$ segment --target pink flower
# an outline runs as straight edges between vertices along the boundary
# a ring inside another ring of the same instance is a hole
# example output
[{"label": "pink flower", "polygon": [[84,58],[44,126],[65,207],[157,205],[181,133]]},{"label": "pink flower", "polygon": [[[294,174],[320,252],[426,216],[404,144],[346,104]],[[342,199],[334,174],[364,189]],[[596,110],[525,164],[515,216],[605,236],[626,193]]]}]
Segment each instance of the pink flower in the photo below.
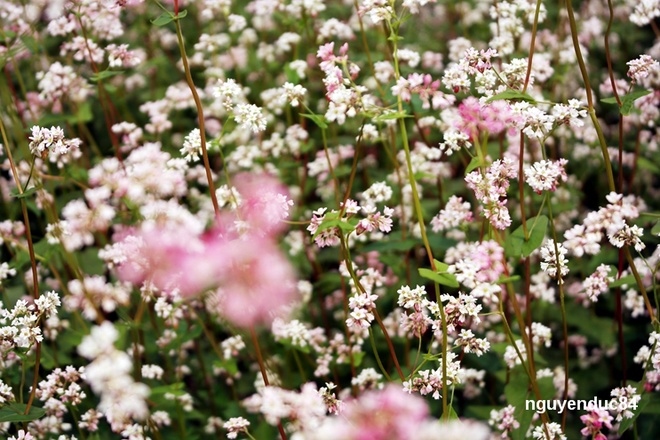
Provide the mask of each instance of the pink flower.
[{"label": "pink flower", "polygon": [[217,261],[215,267],[220,287],[216,290],[218,313],[236,326],[249,327],[259,324],[269,324],[277,315],[279,309],[294,302],[297,298],[296,278],[291,265],[274,243],[266,238],[253,237],[246,240],[235,240],[225,243],[221,243],[212,251],[206,253],[206,258]]},{"label": "pink flower", "polygon": [[428,409],[424,399],[405,393],[400,386],[391,384],[382,390],[367,391],[356,399],[346,402],[340,418],[329,419],[329,423],[322,427],[322,431],[332,432],[334,437],[349,440],[375,440],[398,439],[404,440],[414,438],[415,427],[420,425],[426,418],[428,414]]},{"label": "pink flower", "polygon": [[604,409],[596,408],[591,410],[588,414],[583,415],[579,418],[586,426],[580,430],[581,434],[585,436],[593,436],[592,438],[596,440],[605,440],[608,438],[600,431],[604,427],[612,430],[612,423],[613,417]]},{"label": "pink flower", "polygon": [[232,182],[242,199],[238,212],[240,220],[247,222],[251,233],[262,235],[272,236],[284,230],[286,226],[283,220],[289,217],[289,208],[294,204],[288,197],[288,189],[275,178],[266,174],[259,174],[241,173],[233,178]]},{"label": "pink flower", "polygon": [[508,127],[513,127],[518,118],[515,117],[508,104],[504,101],[495,101],[491,103],[483,103],[474,97],[468,97],[459,104],[458,109],[461,119],[456,128],[468,136],[473,140],[477,139],[485,133],[492,135],[497,135],[503,132]]},{"label": "pink flower", "polygon": [[117,272],[120,280],[130,282],[135,285],[139,285],[146,281],[153,283],[156,287],[162,290],[171,290],[179,287],[184,294],[198,293],[202,286],[209,277],[201,274],[200,270],[196,270],[196,281],[192,286],[181,282],[182,275],[181,268],[185,266],[184,262],[189,260],[194,254],[202,252],[202,244],[198,237],[185,228],[161,227],[152,227],[130,232],[123,234],[119,240],[115,236],[115,243],[112,248],[114,260],[117,265]]}]

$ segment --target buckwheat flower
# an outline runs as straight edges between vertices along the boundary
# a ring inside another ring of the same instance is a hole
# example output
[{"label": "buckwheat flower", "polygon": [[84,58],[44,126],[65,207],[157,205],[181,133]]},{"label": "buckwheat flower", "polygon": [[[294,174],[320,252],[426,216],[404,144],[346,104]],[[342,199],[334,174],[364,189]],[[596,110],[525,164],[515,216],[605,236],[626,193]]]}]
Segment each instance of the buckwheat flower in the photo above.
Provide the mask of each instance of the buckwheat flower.
[{"label": "buckwheat flower", "polygon": [[372,368],[365,368],[355,377],[351,381],[351,385],[357,386],[360,391],[363,391],[371,389],[382,389],[384,385],[382,384],[383,376],[374,369]]},{"label": "buckwheat flower", "polygon": [[57,160],[57,156],[66,155],[70,149],[79,149],[82,140],[75,138],[70,140],[65,138],[62,128],[58,127],[44,128],[37,126],[32,126],[29,147],[32,154],[43,158],[48,157]]},{"label": "buckwheat flower", "polygon": [[229,79],[225,80],[219,80],[219,84],[214,88],[213,95],[220,100],[227,111],[233,110],[235,104],[244,100],[243,90],[241,86],[237,84],[234,79]]},{"label": "buckwheat flower", "polygon": [[266,120],[262,113],[262,109],[254,104],[246,104],[242,103],[237,105],[234,111],[234,120],[243,128],[248,129],[255,133],[266,130]]},{"label": "buckwheat flower", "polygon": [[231,359],[237,356],[241,350],[245,349],[246,347],[245,343],[240,335],[236,335],[228,338],[222,341],[220,345],[222,350],[224,359]]},{"label": "buckwheat flower", "polygon": [[109,44],[106,48],[108,55],[108,59],[109,67],[118,68],[130,68],[139,65],[142,61],[143,56],[142,56],[136,51],[129,50],[129,46],[125,44],[118,45],[114,44]]},{"label": "buckwheat flower", "polygon": [[448,156],[452,156],[453,152],[457,152],[463,149],[468,150],[473,145],[470,141],[470,136],[469,136],[463,132],[456,129],[450,129],[443,134],[444,142],[439,143],[439,147],[442,152]]},{"label": "buckwheat flower", "polygon": [[16,274],[16,269],[12,268],[9,267],[8,263],[4,262],[0,264],[0,287],[2,286],[2,282],[11,276],[15,276]]},{"label": "buckwheat flower", "polygon": [[419,63],[421,58],[419,53],[413,50],[407,49],[398,49],[395,55],[400,63],[404,63],[408,64],[412,68],[416,68]]},{"label": "buckwheat flower", "polygon": [[630,21],[638,26],[643,26],[647,25],[652,21],[660,16],[660,2],[657,0],[641,0],[628,3],[634,5],[634,9],[630,16]]},{"label": "buckwheat flower", "polygon": [[386,0],[364,0],[358,12],[361,15],[367,14],[371,20],[373,24],[377,24],[383,21],[389,22],[395,13],[393,9]]},{"label": "buckwheat flower", "polygon": [[[441,365],[435,370],[422,370],[417,372],[411,380],[403,382],[404,391],[408,393],[418,392],[423,396],[431,394],[435,400],[441,399],[443,383],[443,374],[442,361],[440,358],[437,362]],[[448,386],[453,386],[459,382],[460,361],[456,360],[457,356],[455,352],[447,352],[447,373],[446,382]]]},{"label": "buckwheat flower", "polygon": [[459,292],[458,297],[447,294],[441,295],[441,301],[446,303],[444,306],[445,318],[447,321],[447,327],[449,332],[457,331],[459,327],[465,326],[470,321],[477,325],[481,320],[479,316],[482,306],[477,303],[476,298],[470,295]]},{"label": "buckwheat flower", "polygon": [[346,202],[340,202],[340,205],[344,211],[346,215],[351,216],[359,213],[361,208],[358,203],[357,201],[351,199],[347,199]]},{"label": "buckwheat flower", "polygon": [[599,231],[594,231],[584,225],[575,225],[564,233],[565,242],[564,243],[566,247],[571,253],[577,257],[581,257],[586,254],[591,255],[597,254],[600,250],[600,242],[602,238],[602,233]]},{"label": "buckwheat flower", "polygon": [[630,419],[634,417],[634,413],[630,410],[635,409],[641,399],[641,395],[637,393],[636,389],[629,385],[613,389],[610,394],[612,398],[610,406],[614,407],[615,419],[617,423],[622,421],[624,419]]},{"label": "buckwheat flower", "polygon": [[413,289],[406,285],[404,285],[397,291],[398,295],[398,305],[405,309],[409,309],[414,307],[417,305],[421,305],[426,296],[426,292],[424,286],[417,286]]},{"label": "buckwheat flower", "polygon": [[468,75],[469,67],[466,61],[459,63],[452,63],[446,68],[442,78],[442,82],[445,86],[454,93],[465,92],[469,90],[471,83]]},{"label": "buckwheat flower", "polygon": [[537,426],[533,429],[532,435],[534,439],[545,440],[566,440],[566,436],[564,435],[560,424],[553,422],[546,424],[544,422],[543,426]]},{"label": "buckwheat flower", "polygon": [[626,296],[624,300],[624,307],[631,311],[631,316],[634,318],[641,316],[645,316],[647,313],[644,302],[643,296],[633,289],[629,289],[631,290],[626,291]]},{"label": "buckwheat flower", "polygon": [[588,414],[580,416],[580,420],[586,425],[580,432],[583,436],[590,437],[595,440],[607,440],[607,436],[600,431],[604,428],[612,429],[612,423],[613,418],[606,409],[600,408],[592,408]]},{"label": "buckwheat flower", "polygon": [[238,434],[242,432],[247,434],[250,423],[249,421],[242,417],[233,417],[223,424],[223,428],[228,431],[227,436],[228,439],[236,439]]},{"label": "buckwheat flower", "polygon": [[25,431],[22,428],[20,431],[19,429],[17,436],[12,436],[7,439],[9,440],[35,440],[35,436],[34,438],[30,433]]},{"label": "buckwheat flower", "polygon": [[461,197],[451,196],[444,208],[431,220],[431,223],[433,232],[438,232],[457,227],[464,223],[470,222],[473,217],[470,204],[467,200],[465,203]]},{"label": "buckwheat flower", "polygon": [[349,329],[353,329],[357,331],[361,329],[368,329],[375,318],[373,312],[376,308],[375,301],[378,297],[377,295],[364,293],[360,293],[352,296],[349,300],[349,307],[350,311],[349,316],[346,320],[346,324]]},{"label": "buckwheat flower", "polygon": [[503,439],[509,438],[509,434],[520,427],[520,423],[514,417],[516,408],[512,405],[508,405],[500,410],[491,410],[488,424],[496,429],[497,429]]},{"label": "buckwheat flower", "polygon": [[114,343],[117,339],[119,334],[113,324],[105,320],[101,325],[92,327],[90,334],[84,338],[82,342],[78,345],[77,350],[80,355],[88,359],[93,359],[98,356],[111,351],[114,349]]},{"label": "buckwheat flower", "polygon": [[219,286],[214,295],[217,300],[215,312],[237,326],[244,327],[271,323],[275,317],[282,313],[282,308],[299,299],[294,271],[289,262],[270,237],[260,237],[256,235],[246,239],[238,239],[227,242],[222,241],[210,246],[201,257],[192,259],[186,262],[187,270],[194,277],[195,269],[211,258],[210,266],[211,272]]},{"label": "buckwheat flower", "polygon": [[641,252],[646,246],[641,240],[643,233],[643,229],[635,225],[631,226],[624,222],[614,231],[607,234],[609,240],[612,245],[618,248],[622,248],[624,246],[633,246],[637,252]]},{"label": "buckwheat flower", "polygon": [[554,106],[552,112],[557,123],[574,127],[581,127],[585,125],[583,119],[587,117],[587,113],[578,99],[569,99],[568,105],[562,104],[558,104]]},{"label": "buckwheat flower", "polygon": [[[522,360],[523,361],[527,361],[527,355],[525,345],[522,340],[516,340],[515,343],[518,350],[510,345],[506,347],[505,352],[503,356],[503,360],[509,369],[513,369],[517,365],[521,365]],[[523,359],[521,360],[518,351],[521,354]]]},{"label": "buckwheat flower", "polygon": [[[340,231],[336,226],[322,230],[315,238],[315,242],[319,247],[332,246],[336,246],[340,244]],[[311,236],[317,234],[318,228],[325,220],[327,208],[322,207],[312,213],[313,216],[306,230],[310,232]]]},{"label": "buckwheat flower", "polygon": [[143,365],[141,369],[141,373],[142,377],[149,379],[154,379],[159,380],[163,377],[164,372],[163,368],[157,365]]},{"label": "buckwheat flower", "polygon": [[318,394],[322,397],[323,401],[327,408],[328,413],[337,415],[341,413],[343,405],[343,401],[339,400],[336,395],[333,391],[336,387],[335,383],[329,382],[331,383],[326,383],[326,387],[322,387],[318,390]]},{"label": "buckwheat flower", "polygon": [[77,61],[82,61],[98,63],[103,62],[104,56],[104,50],[99,47],[97,43],[90,39],[83,38],[82,36],[75,36],[72,40],[62,44],[60,50],[60,56],[65,57],[69,53],[73,53],[73,59]]},{"label": "buckwheat flower", "polygon": [[367,216],[367,217],[359,221],[355,229],[357,235],[361,235],[365,232],[371,232],[375,231],[386,232],[390,232],[392,228],[392,217],[394,210],[384,206],[383,213],[377,212],[377,208],[374,206],[362,206],[362,210]]},{"label": "buckwheat flower", "polygon": [[290,103],[292,107],[298,107],[301,102],[303,102],[304,98],[308,91],[302,86],[297,84],[295,85],[291,83],[287,82],[282,86],[284,93],[283,97]]},{"label": "buckwheat flower", "polygon": [[610,266],[601,263],[598,267],[595,272],[584,280],[583,287],[588,298],[593,302],[599,301],[598,300],[599,295],[607,291],[609,287],[610,280],[608,276],[611,270]]},{"label": "buckwheat flower", "polygon": [[[61,304],[59,296],[57,292],[53,291],[48,291],[35,300],[35,304],[37,308],[39,313],[49,316],[55,315],[58,313],[57,309]],[[2,269],[0,266],[0,273]],[[1,282],[1,276],[0,279]]]},{"label": "buckwheat flower", "polygon": [[534,322],[531,326],[531,332],[532,342],[534,346],[538,348],[543,345],[547,348],[551,347],[552,337],[552,332],[550,328],[538,322]]},{"label": "buckwheat flower", "polygon": [[377,182],[372,185],[359,196],[367,205],[374,205],[378,203],[386,202],[390,200],[393,194],[392,188],[385,182]]},{"label": "buckwheat flower", "polygon": [[569,270],[567,266],[567,260],[565,256],[568,250],[560,243],[555,244],[559,254],[556,254],[554,240],[548,239],[545,244],[541,247],[540,252],[542,260],[541,265],[541,269],[552,277],[557,278],[559,283],[563,284],[563,277],[568,274]]},{"label": "buckwheat flower", "polygon": [[36,79],[39,80],[38,87],[40,91],[39,97],[46,101],[55,103],[60,101],[63,98],[68,98],[75,102],[79,103],[85,101],[92,92],[91,87],[80,77],[76,74],[71,66],[62,65],[60,62],[55,62],[50,66],[48,71],[41,71],[36,74]]},{"label": "buckwheat flower", "polygon": [[560,179],[565,182],[568,178],[565,170],[565,166],[569,162],[563,158],[556,161],[542,160],[534,163],[530,166],[525,166],[524,171],[526,181],[536,193],[540,194],[544,191],[555,191]]},{"label": "buckwheat flower", "polygon": [[197,128],[195,128],[185,137],[183,145],[179,152],[185,157],[187,162],[195,161],[199,160],[199,156],[202,152],[201,139],[200,130]]},{"label": "buckwheat flower", "polygon": [[269,174],[241,173],[233,177],[232,182],[241,197],[241,202],[238,206],[239,217],[248,222],[251,232],[262,235],[273,236],[283,231],[286,227],[285,221],[289,218],[290,210],[294,203],[289,197],[289,191],[278,179]]},{"label": "buckwheat flower", "polygon": [[14,401],[15,399],[11,386],[10,386],[6,384],[0,379],[0,404],[4,405],[5,403]]},{"label": "buckwheat flower", "polygon": [[627,64],[629,67],[627,74],[633,83],[638,83],[644,78],[648,77],[651,72],[658,69],[660,65],[657,60],[653,59],[650,55],[643,54],[639,58],[629,61]]},{"label": "buckwheat flower", "polygon": [[227,17],[228,25],[228,31],[232,33],[240,32],[247,26],[247,22],[246,18],[240,15],[235,14],[231,14]]},{"label": "buckwheat flower", "polygon": [[487,339],[483,338],[478,338],[474,335],[472,331],[468,329],[461,329],[460,333],[454,342],[455,346],[463,347],[465,353],[473,353],[478,356],[482,356],[482,355],[490,350],[490,343]]},{"label": "buckwheat flower", "polygon": [[267,386],[258,388],[258,392],[242,402],[249,412],[260,412],[269,424],[276,425],[283,419],[289,419],[290,425],[294,430],[303,432],[316,429],[325,417],[327,412],[326,406],[318,392],[315,384],[310,382],[303,385],[300,392],[282,389],[277,386]]},{"label": "buckwheat flower", "polygon": [[415,438],[413,433],[427,417],[429,410],[423,399],[402,392],[400,386],[391,384],[381,390],[370,390],[345,402],[341,417],[332,417],[324,418],[320,426],[304,436],[310,440],[326,440],[342,438],[347,440],[370,439],[390,439],[411,440]]},{"label": "buckwheat flower", "polygon": [[512,108],[515,114],[517,114],[521,116],[524,123],[523,133],[532,139],[543,141],[552,129],[555,121],[555,116],[548,114],[542,110],[523,101],[512,104]]}]

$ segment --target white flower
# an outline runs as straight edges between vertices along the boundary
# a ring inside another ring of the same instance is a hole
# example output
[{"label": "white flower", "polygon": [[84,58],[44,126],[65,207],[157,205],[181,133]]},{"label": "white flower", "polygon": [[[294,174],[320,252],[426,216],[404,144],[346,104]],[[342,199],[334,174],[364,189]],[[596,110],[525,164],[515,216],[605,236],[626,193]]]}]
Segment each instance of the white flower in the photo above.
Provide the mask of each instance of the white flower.
[{"label": "white flower", "polygon": [[556,255],[554,240],[550,239],[540,249],[542,260],[541,265],[541,269],[552,277],[557,278],[559,283],[563,283],[563,278],[569,271],[567,264],[567,260],[565,256],[568,251],[561,243],[557,243],[556,246],[558,253]]},{"label": "white flower", "polygon": [[84,338],[78,348],[78,353],[82,356],[88,359],[93,359],[102,354],[114,349],[114,343],[117,339],[119,335],[112,323],[105,321],[99,326],[94,326],[89,335]]},{"label": "white flower", "polygon": [[565,182],[568,178],[564,168],[568,161],[562,158],[557,161],[543,160],[536,162],[530,166],[525,166],[524,171],[526,182],[539,194],[544,191],[555,191],[558,183],[560,179]]},{"label": "white flower", "polygon": [[235,110],[234,117],[236,122],[241,125],[241,127],[249,129],[255,133],[266,130],[266,120],[262,113],[262,109],[254,104],[238,104]]},{"label": "white flower", "polygon": [[201,136],[199,128],[195,128],[185,137],[184,141],[183,146],[180,150],[180,153],[185,156],[186,161],[195,161],[199,160],[199,156],[202,152],[201,143]]},{"label": "white flower", "polygon": [[645,247],[645,245],[640,238],[643,234],[643,229],[635,225],[631,226],[627,225],[625,222],[614,232],[608,234],[608,238],[611,244],[617,248],[621,248],[625,245],[632,245],[637,252],[641,252]]}]

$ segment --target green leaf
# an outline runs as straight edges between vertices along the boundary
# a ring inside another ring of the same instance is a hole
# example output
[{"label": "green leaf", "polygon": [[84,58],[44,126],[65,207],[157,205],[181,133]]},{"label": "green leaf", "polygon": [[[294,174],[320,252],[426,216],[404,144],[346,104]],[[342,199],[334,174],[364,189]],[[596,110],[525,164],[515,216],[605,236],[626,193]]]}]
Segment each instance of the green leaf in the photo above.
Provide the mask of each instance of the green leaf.
[{"label": "green leaf", "polygon": [[479,156],[476,156],[472,158],[470,162],[466,168],[465,173],[466,175],[470,173],[472,171],[481,166],[482,166],[482,162]]},{"label": "green leaf", "polygon": [[634,275],[628,275],[614,281],[609,284],[609,287],[612,288],[620,287],[624,285],[635,285],[636,281]]},{"label": "green leaf", "polygon": [[393,120],[407,118],[412,117],[409,115],[407,115],[405,111],[400,111],[396,112],[392,112],[384,113],[374,117],[373,120],[375,122],[380,122],[388,120]]},{"label": "green leaf", "polygon": [[548,218],[542,215],[537,218],[533,217],[527,220],[526,224],[528,230],[529,238],[525,239],[524,231],[522,225],[515,230],[512,234],[508,236],[505,242],[505,251],[507,256],[519,258],[528,256],[543,243],[547,229]]},{"label": "green leaf", "polygon": [[184,11],[180,11],[178,15],[174,15],[173,13],[167,12],[163,12],[160,16],[153,20],[151,20],[151,23],[157,26],[163,26],[175,20],[183,18],[187,15],[187,10],[182,10]]},{"label": "green leaf", "polygon": [[515,409],[514,415],[515,419],[519,421],[520,427],[516,430],[512,432],[512,440],[524,440],[527,431],[531,423],[534,412],[526,409],[525,403],[531,393],[529,390],[529,381],[527,376],[521,368],[512,370],[509,382],[505,387],[504,391],[507,403],[513,405]]},{"label": "green leaf", "polygon": [[452,405],[448,405],[447,410],[448,415],[447,419],[449,420],[453,420],[458,419],[458,416]]},{"label": "green leaf", "polygon": [[652,227],[651,232],[651,234],[656,235],[660,235],[660,221],[659,221]]},{"label": "green leaf", "polygon": [[30,197],[34,194],[36,193],[36,192],[39,188],[35,187],[31,187],[31,188],[25,191],[21,194],[19,194],[17,189],[12,190],[10,194],[11,194],[12,197],[19,199]]},{"label": "green leaf", "polygon": [[0,409],[0,423],[4,423],[8,422],[12,423],[21,422],[27,422],[39,419],[45,415],[45,410],[39,407],[31,406],[28,414],[24,414],[27,407],[27,404],[17,403],[12,403],[5,406]]},{"label": "green leaf", "polygon": [[625,116],[630,114],[632,110],[635,99],[636,100],[651,93],[651,90],[638,90],[630,93],[624,96],[622,100],[622,104],[620,109],[620,113]]},{"label": "green leaf", "polygon": [[309,114],[303,114],[301,113],[300,115],[307,118],[312,120],[319,128],[323,129],[327,129],[328,125],[323,115]]},{"label": "green leaf", "polygon": [[448,270],[449,266],[449,265],[443,262],[441,262],[436,259],[434,259],[435,268],[437,272],[445,272]]},{"label": "green leaf", "polygon": [[174,20],[174,15],[171,13],[167,12],[163,12],[160,16],[153,20],[151,20],[151,23],[157,26],[162,26],[169,23]]},{"label": "green leaf", "polygon": [[363,352],[353,353],[353,363],[355,367],[359,367],[361,365],[364,358],[365,352],[361,351]]},{"label": "green leaf", "polygon": [[[620,112],[623,116],[629,115],[632,110],[635,99],[636,100],[653,92],[649,90],[637,90],[621,97],[620,98],[621,101]],[[609,104],[618,104],[617,99],[614,97],[607,98],[601,99],[601,102]]]},{"label": "green leaf", "polygon": [[423,268],[418,269],[420,276],[421,276],[444,286],[459,288],[459,284],[454,275],[449,273],[441,273],[435,272],[429,269]]},{"label": "green leaf", "polygon": [[100,80],[118,75],[124,73],[123,71],[117,71],[105,70],[91,76],[90,79],[91,81],[96,82]]},{"label": "green leaf", "polygon": [[486,100],[487,103],[493,102],[493,101],[506,99],[507,100],[517,100],[526,101],[531,103],[535,103],[535,100],[528,94],[516,90],[510,89],[503,92],[497,94]]}]

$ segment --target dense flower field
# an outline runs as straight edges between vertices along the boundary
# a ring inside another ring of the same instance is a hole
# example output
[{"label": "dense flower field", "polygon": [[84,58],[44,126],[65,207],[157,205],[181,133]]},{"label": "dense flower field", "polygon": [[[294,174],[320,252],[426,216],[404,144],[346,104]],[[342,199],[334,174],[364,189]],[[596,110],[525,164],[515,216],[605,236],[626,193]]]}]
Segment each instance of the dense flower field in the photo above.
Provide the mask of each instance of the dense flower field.
[{"label": "dense flower field", "polygon": [[206,438],[391,440],[460,439],[660,439],[660,313],[660,130],[660,1],[628,0],[546,2],[530,0],[166,0],[0,0],[0,199],[0,436],[11,439],[202,439]]}]

